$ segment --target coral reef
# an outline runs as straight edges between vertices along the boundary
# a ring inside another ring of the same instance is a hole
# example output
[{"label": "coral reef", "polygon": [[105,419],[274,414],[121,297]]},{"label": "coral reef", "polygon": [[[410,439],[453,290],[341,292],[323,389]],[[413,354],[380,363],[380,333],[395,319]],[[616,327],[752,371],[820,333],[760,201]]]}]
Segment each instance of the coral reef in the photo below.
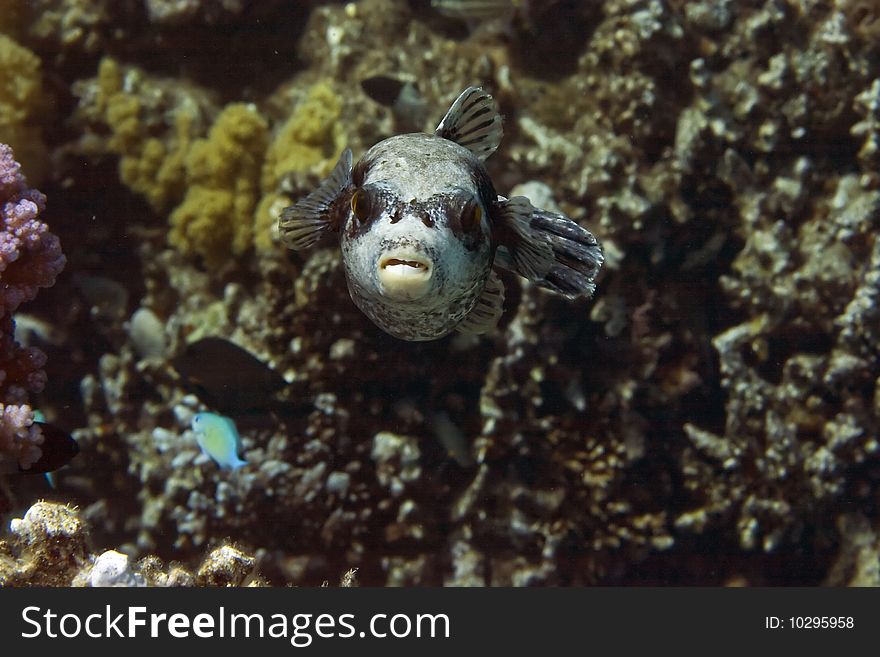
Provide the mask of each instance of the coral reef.
[{"label": "coral reef", "polygon": [[267,140],[267,125],[254,109],[242,104],[231,104],[224,109],[210,129],[207,139],[195,140],[186,156],[186,171],[187,191],[182,203],[170,214],[169,242],[185,254],[201,256],[208,269],[215,269],[224,263],[241,255],[253,244],[253,215],[259,195],[260,166]]},{"label": "coral reef", "polygon": [[839,517],[838,526],[842,541],[840,552],[830,570],[825,584],[831,586],[845,586],[876,587],[880,586],[880,538],[866,517],[860,514],[846,514]]},{"label": "coral reef", "polygon": [[113,58],[105,57],[100,62],[95,80],[80,84],[76,90],[81,99],[76,117],[84,134],[75,150],[93,158],[106,154],[119,156],[119,178],[135,192],[143,196],[156,211],[166,211],[170,205],[179,202],[187,188],[187,170],[186,155],[196,138],[203,134],[206,117],[216,111],[205,96],[176,84],[150,78],[137,69],[123,67]]},{"label": "coral reef", "polygon": [[16,342],[14,331],[14,314],[21,304],[34,299],[39,288],[51,287],[66,263],[59,240],[37,216],[45,210],[46,197],[38,191],[29,188],[10,147],[0,142],[0,253],[0,465],[28,469],[41,455],[40,444],[43,439],[39,427],[34,425],[33,411],[27,402],[29,394],[41,392],[45,384],[45,356],[37,347],[23,347]]},{"label": "coral reef", "polygon": [[295,108],[291,115],[278,129],[267,150],[261,177],[261,186],[264,194],[256,214],[254,225],[254,240],[256,248],[262,253],[278,247],[279,243],[274,234],[278,217],[282,209],[308,190],[306,185],[316,177],[324,177],[329,174],[338,156],[347,144],[340,120],[342,100],[327,83],[318,83],[310,89],[307,96]]},{"label": "coral reef", "polygon": [[[410,1],[215,3],[182,0],[136,3],[42,0],[14,5],[0,20],[0,84],[21,91],[0,100],[0,124],[49,147],[47,191],[66,217],[52,227],[64,241],[72,275],[34,300],[28,326],[52,369],[38,406],[78,439],[83,456],[58,473],[56,490],[9,477],[9,505],[19,517],[40,497],[78,505],[97,550],[78,539],[59,554],[54,583],[245,584],[252,577],[273,584],[319,585],[354,567],[367,585],[788,584],[876,584],[880,483],[880,68],[875,7],[856,0],[625,0],[533,2],[509,21],[471,25]],[[504,114],[505,141],[487,164],[500,193],[517,189],[581,222],[603,241],[607,262],[594,300],[569,303],[505,274],[506,311],[498,330],[478,340],[457,336],[437,342],[406,345],[380,333],[351,305],[336,251],[292,253],[279,247],[272,231],[279,209],[312,190],[347,145],[357,154],[395,131],[395,113],[362,93],[361,82],[381,74],[410,82],[433,121],[468,84],[488,87]],[[182,371],[178,359],[207,335],[247,349],[285,384],[228,391],[234,376]],[[189,421],[203,410],[231,415],[240,429],[246,465],[232,472],[200,454]],[[17,563],[7,583],[31,582],[25,534],[13,532],[0,564]],[[38,97],[47,94],[61,121],[50,125]],[[95,287],[117,300],[103,312]],[[19,408],[8,422],[28,423]]]},{"label": "coral reef", "polygon": [[0,32],[0,142],[10,145],[16,152],[32,179],[39,182],[44,176],[47,164],[47,150],[44,142],[40,123],[46,108],[46,101],[43,93],[41,62],[37,55],[8,36]]},{"label": "coral reef", "polygon": [[109,27],[110,17],[109,11],[111,4],[105,0],[9,0],[4,7],[4,16],[0,20],[0,29],[50,46],[55,53],[96,53],[105,42],[104,31]]},{"label": "coral reef", "polygon": [[200,0],[145,0],[146,7],[150,21],[154,23],[174,25],[179,25],[198,20],[212,22],[233,17],[242,12],[245,4],[244,0],[222,0],[218,2],[207,3]]},{"label": "coral reef", "polygon": [[22,518],[13,519],[9,524],[10,540],[0,543],[0,585],[8,586],[27,585],[45,586],[71,585],[73,578],[72,573],[77,572],[88,563],[88,552],[85,527],[74,510],[62,504],[44,502],[35,504],[29,508]]},{"label": "coral reef", "polygon": [[88,528],[75,509],[58,503],[38,502],[28,509],[24,516],[10,521],[10,541],[0,543],[0,586],[79,586],[102,587],[177,586],[262,586],[264,582],[256,571],[256,559],[231,545],[222,545],[210,551],[194,573],[178,564],[165,565],[155,556],[149,555],[135,563],[125,554],[111,549],[98,554],[91,552]]},{"label": "coral reef", "polygon": [[[218,113],[208,94],[182,87],[167,79],[152,79],[136,68],[123,69],[112,57],[100,61],[97,78],[77,85],[81,101],[77,118],[89,137],[80,139],[74,150],[93,159],[109,153],[119,157],[119,179],[160,213],[176,205],[170,215],[169,243],[184,253],[200,257],[209,269],[215,269],[254,246],[262,252],[278,247],[273,232],[279,211],[291,203],[291,195],[303,193],[313,180],[328,173],[345,144],[340,118],[341,101],[329,85],[321,83],[312,87],[270,139],[268,123],[255,106],[232,102]],[[207,129],[207,120],[217,114]]]}]

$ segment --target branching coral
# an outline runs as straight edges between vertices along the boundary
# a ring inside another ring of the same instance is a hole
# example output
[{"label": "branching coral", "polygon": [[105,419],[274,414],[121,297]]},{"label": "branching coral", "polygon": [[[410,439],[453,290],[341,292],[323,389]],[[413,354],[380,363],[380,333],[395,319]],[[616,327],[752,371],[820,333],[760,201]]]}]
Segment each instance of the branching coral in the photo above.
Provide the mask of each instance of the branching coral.
[{"label": "branching coral", "polygon": [[45,197],[37,190],[29,189],[9,146],[0,143],[0,414],[0,462],[7,459],[23,468],[29,467],[39,456],[40,431],[33,424],[33,415],[26,403],[28,392],[39,392],[45,383],[44,354],[35,348],[22,348],[15,342],[13,314],[21,304],[34,298],[39,288],[52,286],[65,263],[58,239],[38,217],[45,207]]}]

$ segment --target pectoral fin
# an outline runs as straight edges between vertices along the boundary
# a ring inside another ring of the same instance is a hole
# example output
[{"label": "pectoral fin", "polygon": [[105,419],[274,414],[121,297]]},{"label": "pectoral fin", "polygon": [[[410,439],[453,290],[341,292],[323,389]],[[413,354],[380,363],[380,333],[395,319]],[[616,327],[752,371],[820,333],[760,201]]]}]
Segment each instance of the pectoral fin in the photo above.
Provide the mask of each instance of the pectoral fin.
[{"label": "pectoral fin", "polygon": [[496,327],[503,312],[504,286],[495,271],[491,271],[483,291],[475,306],[457,327],[460,332],[480,335],[488,332]]},{"label": "pectoral fin", "polygon": [[497,205],[499,249],[494,263],[515,272],[540,286],[570,298],[592,295],[595,289],[595,278],[604,260],[601,247],[593,235],[573,221],[561,214],[534,208],[526,197],[514,197],[510,199],[499,197]]},{"label": "pectoral fin", "polygon": [[347,148],[342,154],[330,175],[310,194],[282,212],[279,221],[279,230],[282,241],[291,249],[298,250],[307,248],[313,245],[329,232],[337,232],[348,213],[351,196],[353,192],[352,175],[352,152]]},{"label": "pectoral fin", "polygon": [[503,135],[502,120],[491,95],[477,87],[469,87],[463,91],[450,108],[435,130],[435,135],[453,141],[466,148],[483,161],[497,149]]}]

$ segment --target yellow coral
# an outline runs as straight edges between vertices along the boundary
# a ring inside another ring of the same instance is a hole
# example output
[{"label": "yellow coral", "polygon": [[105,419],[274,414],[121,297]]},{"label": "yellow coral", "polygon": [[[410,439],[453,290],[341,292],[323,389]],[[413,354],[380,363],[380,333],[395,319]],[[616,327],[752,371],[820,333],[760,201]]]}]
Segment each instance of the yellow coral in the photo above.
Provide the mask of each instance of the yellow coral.
[{"label": "yellow coral", "polygon": [[117,62],[113,59],[109,57],[104,57],[99,63],[97,81],[97,95],[96,104],[100,112],[106,107],[111,97],[121,92],[123,85],[123,79],[122,72]]},{"label": "yellow coral", "polygon": [[192,114],[179,106],[173,114],[174,129],[162,139],[152,135],[146,126],[137,75],[133,75],[128,85],[119,64],[111,58],[105,57],[99,64],[96,90],[92,106],[86,108],[111,129],[107,147],[119,157],[120,180],[136,193],[143,196],[157,212],[162,212],[182,197],[185,187],[185,156],[193,140],[194,122]]},{"label": "yellow coral", "polygon": [[252,106],[238,103],[227,106],[211,128],[207,139],[195,140],[186,161],[186,175],[189,186],[183,202],[172,212],[169,242],[184,253],[201,256],[207,268],[216,269],[231,258],[243,254],[252,245],[254,212],[259,196],[260,171],[268,139],[268,125]]},{"label": "yellow coral", "polygon": [[191,143],[191,117],[179,112],[175,118],[176,137],[167,144],[155,137],[146,138],[133,156],[122,156],[119,163],[121,180],[132,189],[145,197],[154,209],[161,210],[183,195],[185,188],[185,163],[186,153]]},{"label": "yellow coral", "polygon": [[[339,121],[343,102],[327,83],[316,84],[279,129],[269,145],[268,125],[254,107],[239,103],[228,105],[216,119],[206,138],[200,138],[199,119],[202,115],[196,102],[176,104],[171,112],[162,112],[167,90],[143,76],[137,69],[124,69],[114,60],[106,56],[100,63],[97,77],[79,112],[87,121],[106,125],[110,129],[105,148],[119,156],[120,181],[145,198],[158,213],[178,204],[171,213],[168,243],[185,254],[199,256],[208,268],[215,269],[254,246],[259,250],[277,249],[272,230],[282,209],[292,202],[277,189],[283,176],[292,173],[306,173],[318,179],[329,174],[346,141]],[[166,122],[173,116],[173,130]]]},{"label": "yellow coral", "polygon": [[312,172],[319,177],[324,177],[331,171],[340,152],[345,146],[345,137],[339,121],[342,108],[341,100],[328,84],[320,83],[312,87],[306,99],[298,105],[291,116],[278,132],[268,149],[262,171],[262,186],[265,196],[261,201],[255,219],[255,244],[258,250],[268,250],[277,248],[272,239],[272,228],[277,221],[277,209],[289,204],[289,200],[277,193],[277,186],[283,175],[299,172]]},{"label": "yellow coral", "polygon": [[23,167],[28,173],[29,181],[36,183],[44,176],[48,162],[47,152],[38,119],[45,106],[42,84],[41,61],[35,54],[4,34],[0,34],[0,142],[11,145]]},{"label": "yellow coral", "polygon": [[273,190],[281,177],[287,173],[309,171],[320,165],[318,174],[327,175],[334,164],[332,160],[344,146],[344,138],[339,121],[342,107],[340,99],[327,84],[321,83],[314,86],[306,99],[297,106],[294,112],[278,132],[267,152],[262,175],[263,188],[267,191]]},{"label": "yellow coral", "polygon": [[264,253],[279,249],[279,237],[277,233],[278,218],[285,208],[293,204],[293,200],[288,196],[276,193],[267,193],[261,199],[256,210],[254,220],[254,244],[257,251]]}]

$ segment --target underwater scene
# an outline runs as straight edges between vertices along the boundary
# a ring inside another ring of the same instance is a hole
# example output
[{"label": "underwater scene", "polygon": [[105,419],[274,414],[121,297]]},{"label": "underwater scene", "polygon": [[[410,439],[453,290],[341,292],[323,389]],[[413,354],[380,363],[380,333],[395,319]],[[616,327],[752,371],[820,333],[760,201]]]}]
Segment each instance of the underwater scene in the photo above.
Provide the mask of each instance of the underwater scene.
[{"label": "underwater scene", "polygon": [[863,0],[0,0],[0,586],[103,586],[813,586],[880,586],[880,4]]}]

